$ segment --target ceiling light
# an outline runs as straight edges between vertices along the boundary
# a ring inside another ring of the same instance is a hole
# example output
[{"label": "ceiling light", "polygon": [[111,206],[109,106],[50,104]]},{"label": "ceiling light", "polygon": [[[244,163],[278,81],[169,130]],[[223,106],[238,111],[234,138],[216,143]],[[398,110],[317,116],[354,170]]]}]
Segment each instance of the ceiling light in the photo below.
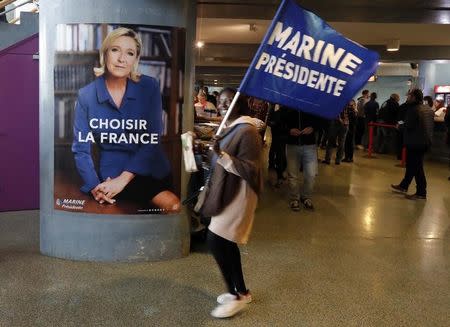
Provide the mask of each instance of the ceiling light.
[{"label": "ceiling light", "polygon": [[196,47],[198,48],[202,48],[204,46],[204,42],[203,41],[199,41],[196,43]]},{"label": "ceiling light", "polygon": [[398,51],[400,47],[400,40],[398,39],[390,39],[392,40],[388,40],[386,48],[388,49],[386,50],[392,52],[394,51]]}]

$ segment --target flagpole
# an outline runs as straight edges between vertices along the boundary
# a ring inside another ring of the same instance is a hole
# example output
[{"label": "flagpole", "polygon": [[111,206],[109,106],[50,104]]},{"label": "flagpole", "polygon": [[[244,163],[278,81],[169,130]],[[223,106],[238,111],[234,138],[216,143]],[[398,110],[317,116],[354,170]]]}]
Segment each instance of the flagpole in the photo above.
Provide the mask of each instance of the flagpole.
[{"label": "flagpole", "polygon": [[231,113],[234,108],[236,102],[240,95],[240,94],[239,90],[234,96],[229,108],[228,107],[227,112],[220,125],[216,133],[216,136],[220,135],[220,134],[222,130],[225,126],[226,122],[231,114]]}]

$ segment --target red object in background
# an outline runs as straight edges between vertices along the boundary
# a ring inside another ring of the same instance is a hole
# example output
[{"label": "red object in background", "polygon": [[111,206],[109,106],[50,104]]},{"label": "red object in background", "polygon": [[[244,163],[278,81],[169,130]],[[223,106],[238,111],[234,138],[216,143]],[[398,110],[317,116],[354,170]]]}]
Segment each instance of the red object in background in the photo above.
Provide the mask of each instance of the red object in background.
[{"label": "red object in background", "polygon": [[435,85],[434,90],[435,95],[435,99],[442,99],[444,102],[444,106],[446,106],[450,105],[450,85]]},{"label": "red object in background", "polygon": [[39,61],[33,59],[33,55],[37,53],[39,46],[38,35],[36,34],[0,52],[0,97],[1,101],[0,138],[1,159],[0,164],[0,211],[35,209],[39,208]]},{"label": "red object in background", "polygon": [[368,125],[369,129],[369,135],[368,154],[368,158],[371,158],[372,156],[373,149],[374,133],[374,127],[379,127],[396,128],[396,125],[385,124],[381,123],[370,122]]},{"label": "red object in background", "polygon": [[450,85],[435,85],[434,89],[434,93],[450,93]]}]

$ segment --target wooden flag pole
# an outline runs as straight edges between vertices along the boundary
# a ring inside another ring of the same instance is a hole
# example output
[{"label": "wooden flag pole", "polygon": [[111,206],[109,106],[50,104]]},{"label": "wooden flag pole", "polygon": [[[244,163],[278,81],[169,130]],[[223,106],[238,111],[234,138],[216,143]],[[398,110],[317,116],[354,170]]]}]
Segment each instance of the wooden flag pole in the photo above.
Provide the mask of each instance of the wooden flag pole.
[{"label": "wooden flag pole", "polygon": [[228,119],[231,113],[234,108],[236,102],[240,95],[240,94],[239,90],[235,95],[230,106],[227,111],[227,112],[220,125],[216,133],[216,136],[220,135],[220,134],[225,126],[226,122]]}]

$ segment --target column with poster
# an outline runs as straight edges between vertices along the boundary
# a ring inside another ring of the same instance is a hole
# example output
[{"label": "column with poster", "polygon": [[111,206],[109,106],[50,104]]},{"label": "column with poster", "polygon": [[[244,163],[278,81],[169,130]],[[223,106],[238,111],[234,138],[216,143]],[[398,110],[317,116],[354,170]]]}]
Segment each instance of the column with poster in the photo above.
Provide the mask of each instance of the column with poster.
[{"label": "column with poster", "polygon": [[188,220],[180,202],[186,177],[181,168],[181,130],[190,128],[184,111],[193,112],[192,104],[184,102],[190,92],[193,69],[193,44],[195,37],[195,2],[162,2],[147,0],[134,0],[132,5],[126,0],[82,0],[75,2],[68,0],[41,0],[39,24],[40,118],[40,250],[42,254],[66,259],[90,261],[154,261],[174,259],[189,255],[190,240]]},{"label": "column with poster", "polygon": [[179,148],[178,138],[180,130],[179,119],[183,90],[179,88],[179,80],[184,74],[184,62],[179,50],[184,48],[184,33],[183,29],[158,26],[103,24],[58,24],[56,31],[56,44],[54,78],[55,102],[55,170],[54,187],[55,209],[91,213],[114,214],[165,214],[176,213],[180,211],[179,157],[172,154]]}]

